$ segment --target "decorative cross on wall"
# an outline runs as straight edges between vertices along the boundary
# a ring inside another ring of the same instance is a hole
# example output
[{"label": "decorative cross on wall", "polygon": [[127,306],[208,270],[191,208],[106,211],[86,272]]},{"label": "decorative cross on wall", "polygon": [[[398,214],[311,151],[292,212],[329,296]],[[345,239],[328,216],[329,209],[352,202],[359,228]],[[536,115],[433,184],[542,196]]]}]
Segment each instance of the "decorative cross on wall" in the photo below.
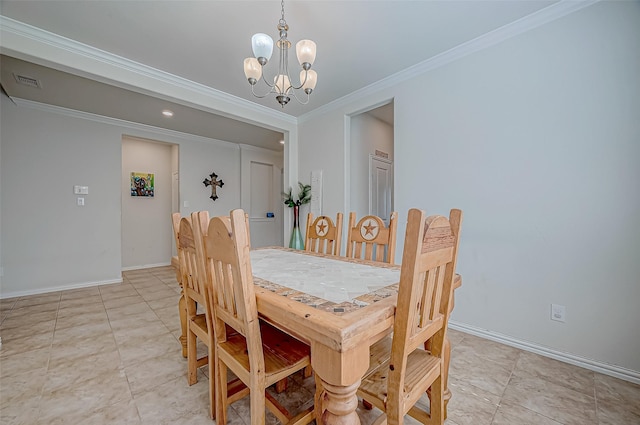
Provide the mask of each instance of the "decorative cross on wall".
[{"label": "decorative cross on wall", "polygon": [[210,198],[214,201],[219,198],[218,197],[216,193],[216,187],[221,187],[225,184],[222,180],[218,180],[218,175],[214,172],[213,172],[208,176],[211,178],[204,178],[206,179],[202,183],[206,186],[211,186],[211,194]]}]

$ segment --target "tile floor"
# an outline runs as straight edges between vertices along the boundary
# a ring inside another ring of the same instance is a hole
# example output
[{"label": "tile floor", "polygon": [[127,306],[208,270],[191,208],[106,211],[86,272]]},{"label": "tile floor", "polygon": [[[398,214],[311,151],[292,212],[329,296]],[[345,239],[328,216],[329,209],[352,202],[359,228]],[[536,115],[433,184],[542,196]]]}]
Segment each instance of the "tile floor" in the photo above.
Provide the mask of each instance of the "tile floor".
[{"label": "tile floor", "polygon": [[[179,340],[180,328],[177,307],[179,290],[172,267],[123,272],[124,283],[69,291],[0,300],[0,424],[54,425],[59,424],[212,424],[207,416],[208,388],[206,368],[201,369],[199,382],[189,388],[186,382],[186,360],[182,358]],[[453,395],[446,425],[560,425],[640,425],[640,386],[459,332],[451,331],[452,359],[450,370],[450,385]],[[279,396],[289,408],[305,407],[312,402],[313,380],[295,376],[286,393]],[[229,413],[229,425],[246,425],[250,424],[248,402],[242,401],[233,405]],[[358,411],[364,425],[369,425],[378,413],[364,410],[360,407]],[[269,415],[267,424],[276,421]]]}]

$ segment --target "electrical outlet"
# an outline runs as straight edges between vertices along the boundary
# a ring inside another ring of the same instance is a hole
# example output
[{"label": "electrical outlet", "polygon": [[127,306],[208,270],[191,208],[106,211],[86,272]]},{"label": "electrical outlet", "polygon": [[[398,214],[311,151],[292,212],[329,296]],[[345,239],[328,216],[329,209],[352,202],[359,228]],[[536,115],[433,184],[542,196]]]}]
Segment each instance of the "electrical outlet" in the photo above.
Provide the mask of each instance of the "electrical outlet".
[{"label": "electrical outlet", "polygon": [[551,320],[562,322],[565,322],[566,311],[566,307],[564,305],[552,304],[551,305]]}]

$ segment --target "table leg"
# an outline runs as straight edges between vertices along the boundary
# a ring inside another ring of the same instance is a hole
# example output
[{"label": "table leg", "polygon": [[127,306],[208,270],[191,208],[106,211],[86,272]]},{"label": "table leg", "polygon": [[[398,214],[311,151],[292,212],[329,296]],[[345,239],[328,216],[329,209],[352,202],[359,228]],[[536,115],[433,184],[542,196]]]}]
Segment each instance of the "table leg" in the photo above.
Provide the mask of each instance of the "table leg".
[{"label": "table leg", "polygon": [[316,383],[321,385],[323,393],[317,394],[316,401],[317,417],[322,417],[322,425],[360,425],[360,420],[356,412],[358,404],[357,390],[361,382],[362,377],[368,368],[369,362],[369,348],[366,343],[344,352],[336,351],[322,344],[311,342],[311,356],[313,369],[316,374]]},{"label": "table leg", "polygon": [[324,396],[322,401],[322,405],[324,410],[322,414],[322,421],[324,425],[360,425],[360,420],[356,412],[358,401],[356,393],[361,381],[359,380],[354,384],[347,386],[338,386],[330,384],[320,378],[324,391]]}]

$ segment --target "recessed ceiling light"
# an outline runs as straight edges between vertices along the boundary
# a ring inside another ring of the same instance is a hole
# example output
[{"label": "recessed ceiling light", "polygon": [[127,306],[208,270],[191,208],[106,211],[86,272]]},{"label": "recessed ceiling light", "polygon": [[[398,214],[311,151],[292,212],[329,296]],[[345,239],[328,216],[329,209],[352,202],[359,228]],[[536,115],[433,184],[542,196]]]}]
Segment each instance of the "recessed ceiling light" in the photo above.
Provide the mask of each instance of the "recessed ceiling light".
[{"label": "recessed ceiling light", "polygon": [[284,146],[285,142],[284,140],[280,140],[279,142],[282,146],[283,144]]},{"label": "recessed ceiling light", "polygon": [[167,117],[171,117],[175,114],[170,110],[164,110],[163,109],[162,114]]}]

